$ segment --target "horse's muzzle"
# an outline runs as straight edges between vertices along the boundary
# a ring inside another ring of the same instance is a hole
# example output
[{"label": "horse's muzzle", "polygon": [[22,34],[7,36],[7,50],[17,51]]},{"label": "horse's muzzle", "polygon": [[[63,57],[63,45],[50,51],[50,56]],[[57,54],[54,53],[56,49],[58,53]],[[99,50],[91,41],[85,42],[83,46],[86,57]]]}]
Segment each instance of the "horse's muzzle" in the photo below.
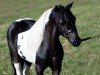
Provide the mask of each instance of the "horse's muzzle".
[{"label": "horse's muzzle", "polygon": [[71,44],[75,47],[78,47],[81,43],[81,38],[79,37],[75,38],[71,38],[70,40]]}]

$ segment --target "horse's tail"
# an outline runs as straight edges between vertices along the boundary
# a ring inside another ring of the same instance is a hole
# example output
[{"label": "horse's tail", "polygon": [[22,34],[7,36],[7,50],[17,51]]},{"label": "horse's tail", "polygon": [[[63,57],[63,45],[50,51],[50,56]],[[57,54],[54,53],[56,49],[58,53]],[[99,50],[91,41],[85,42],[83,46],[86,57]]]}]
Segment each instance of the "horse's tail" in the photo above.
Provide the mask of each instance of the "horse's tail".
[{"label": "horse's tail", "polygon": [[16,50],[14,46],[14,41],[15,35],[14,37],[15,33],[14,35],[15,24],[13,22],[9,27],[7,31],[7,38],[8,46],[10,50]]}]

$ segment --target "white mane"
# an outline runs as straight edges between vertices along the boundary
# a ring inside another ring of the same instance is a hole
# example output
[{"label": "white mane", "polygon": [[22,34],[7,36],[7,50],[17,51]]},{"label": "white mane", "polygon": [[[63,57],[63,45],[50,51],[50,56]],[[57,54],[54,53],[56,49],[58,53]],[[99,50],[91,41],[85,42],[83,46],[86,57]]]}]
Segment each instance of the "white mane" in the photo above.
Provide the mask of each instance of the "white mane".
[{"label": "white mane", "polygon": [[44,37],[43,38],[46,23],[49,21],[49,16],[52,10],[53,9],[48,9],[50,10],[45,11],[39,19],[28,31],[24,32],[18,34],[18,37],[17,46],[19,46],[18,50],[18,54],[23,58],[23,56],[25,56],[25,60],[29,61],[30,62],[35,64],[35,62],[36,54],[42,42]]}]

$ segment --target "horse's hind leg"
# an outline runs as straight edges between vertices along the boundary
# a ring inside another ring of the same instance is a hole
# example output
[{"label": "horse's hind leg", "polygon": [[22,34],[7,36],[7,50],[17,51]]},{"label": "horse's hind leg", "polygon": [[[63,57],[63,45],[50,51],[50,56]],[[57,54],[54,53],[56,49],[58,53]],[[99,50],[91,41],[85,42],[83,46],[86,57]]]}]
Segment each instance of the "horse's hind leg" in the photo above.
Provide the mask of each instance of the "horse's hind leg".
[{"label": "horse's hind leg", "polygon": [[13,75],[22,75],[21,64],[20,62],[14,62],[12,63],[13,67],[12,65],[13,72]]},{"label": "horse's hind leg", "polygon": [[13,64],[13,75],[28,75],[30,66],[31,66],[31,63],[30,63],[19,57],[21,59],[19,60],[15,59],[17,60],[13,61],[12,66]]},{"label": "horse's hind leg", "polygon": [[29,69],[31,65],[32,64],[24,60],[23,69],[23,75],[28,75],[29,73]]},{"label": "horse's hind leg", "polygon": [[11,61],[13,73],[12,75],[22,75],[21,67],[20,58],[17,53],[18,52],[10,51]]},{"label": "horse's hind leg", "polygon": [[22,75],[21,70],[20,63],[14,63],[14,67],[16,71],[16,75]]},{"label": "horse's hind leg", "polygon": [[12,44],[9,44],[10,54],[11,58],[12,70],[12,75],[27,75],[28,73],[29,68],[31,65],[31,64],[27,62],[18,55],[17,50],[14,50],[11,45]]},{"label": "horse's hind leg", "polygon": [[15,70],[14,64],[15,63],[11,62],[12,66],[12,75],[17,75],[16,72],[16,68]]}]

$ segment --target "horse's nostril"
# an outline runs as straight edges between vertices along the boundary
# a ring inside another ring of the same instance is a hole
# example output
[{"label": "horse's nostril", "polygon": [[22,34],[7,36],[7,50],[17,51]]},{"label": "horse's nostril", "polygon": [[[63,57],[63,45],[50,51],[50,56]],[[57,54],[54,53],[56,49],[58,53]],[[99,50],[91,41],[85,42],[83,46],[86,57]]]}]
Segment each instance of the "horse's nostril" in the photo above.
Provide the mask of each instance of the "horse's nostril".
[{"label": "horse's nostril", "polygon": [[74,42],[76,40],[73,38],[71,38],[71,42]]},{"label": "horse's nostril", "polygon": [[74,41],[74,42],[77,46],[78,42],[75,40]]},{"label": "horse's nostril", "polygon": [[70,40],[72,44],[72,45],[76,47],[80,45],[81,41],[81,39],[79,38],[71,38]]}]

